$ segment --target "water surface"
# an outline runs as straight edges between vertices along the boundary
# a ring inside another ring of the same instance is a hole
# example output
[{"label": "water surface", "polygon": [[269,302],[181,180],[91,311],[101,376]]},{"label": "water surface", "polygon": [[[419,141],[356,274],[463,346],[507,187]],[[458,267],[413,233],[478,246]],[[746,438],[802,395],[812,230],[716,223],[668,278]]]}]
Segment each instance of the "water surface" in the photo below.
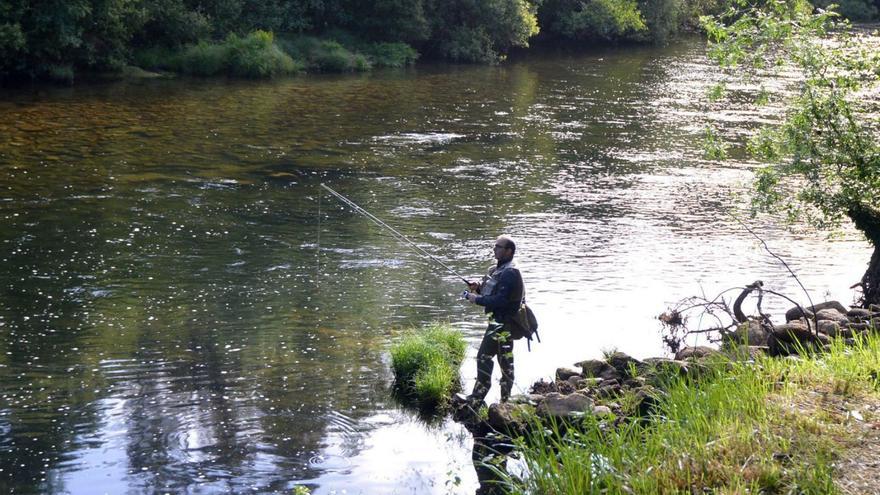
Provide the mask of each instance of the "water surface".
[{"label": "water surface", "polygon": [[[491,243],[500,232],[515,235],[530,302],[541,320],[541,345],[516,347],[517,391],[567,365],[616,347],[640,358],[664,353],[655,317],[674,301],[763,279],[769,288],[801,298],[789,274],[730,216],[748,201],[742,194],[755,166],[734,147],[725,163],[704,160],[702,135],[709,123],[734,140],[777,115],[772,105],[757,112],[705,101],[705,93],[720,77],[705,59],[701,41],[686,41],[663,48],[609,49],[578,54],[547,54],[494,67],[438,66],[357,76],[307,76],[270,82],[181,80],[127,82],[69,88],[8,91],[0,95],[0,487],[8,493],[288,493],[299,483],[319,494],[472,493],[476,487],[467,432],[448,421],[427,425],[392,401],[387,348],[402,331],[434,321],[448,321],[463,331],[472,347],[463,369],[465,388],[474,382],[473,356],[485,322],[479,311],[457,299],[462,283],[318,189],[325,182],[391,224],[462,273],[477,276],[491,264]],[[850,230],[833,239],[802,229],[792,234],[773,219],[760,219],[752,226],[798,273],[816,301],[835,297],[847,304],[869,256],[868,244]],[[765,310],[784,311],[788,304],[768,299]]]}]

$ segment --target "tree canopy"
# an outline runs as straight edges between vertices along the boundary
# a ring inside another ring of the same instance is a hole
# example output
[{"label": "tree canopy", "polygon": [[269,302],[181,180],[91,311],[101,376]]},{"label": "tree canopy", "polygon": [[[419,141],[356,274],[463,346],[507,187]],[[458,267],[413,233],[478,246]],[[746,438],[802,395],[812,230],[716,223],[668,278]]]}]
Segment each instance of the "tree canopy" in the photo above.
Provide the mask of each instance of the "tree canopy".
[{"label": "tree canopy", "polygon": [[757,172],[753,205],[757,211],[783,210],[792,218],[804,219],[821,228],[837,226],[848,218],[876,248],[861,283],[864,304],[880,304],[880,148],[878,144],[878,84],[880,80],[880,57],[876,48],[877,40],[858,34],[832,10],[816,9],[804,0],[766,0],[756,6],[741,0],[723,16],[704,20],[710,39],[712,56],[724,67],[733,68],[746,77],[759,71],[795,70],[799,75],[797,90],[788,99],[787,113],[781,124],[763,128],[749,143],[750,151],[768,164]]}]

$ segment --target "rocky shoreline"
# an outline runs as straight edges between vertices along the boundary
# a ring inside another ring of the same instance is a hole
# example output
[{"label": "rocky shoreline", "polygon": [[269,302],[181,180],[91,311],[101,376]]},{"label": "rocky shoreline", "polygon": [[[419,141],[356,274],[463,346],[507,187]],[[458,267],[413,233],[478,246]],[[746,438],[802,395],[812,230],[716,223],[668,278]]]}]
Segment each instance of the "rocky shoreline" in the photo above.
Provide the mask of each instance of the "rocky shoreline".
[{"label": "rocky shoreline", "polygon": [[[665,393],[665,384],[678,377],[698,377],[712,368],[711,363],[730,361],[752,361],[761,355],[780,357],[794,356],[804,352],[821,352],[830,348],[832,339],[839,336],[846,345],[855,345],[860,335],[880,329],[880,307],[847,308],[835,300],[804,308],[799,306],[786,311],[786,324],[774,325],[766,317],[746,318],[724,340],[719,348],[704,346],[681,348],[673,358],[656,357],[639,360],[622,352],[609,353],[602,359],[591,359],[557,368],[552,381],[539,380],[532,385],[528,393],[513,396],[508,402],[475,405],[453,400],[453,418],[464,425],[474,436],[474,463],[481,481],[495,477],[498,469],[503,469],[507,454],[513,449],[511,440],[527,435],[531,429],[551,427],[562,430],[581,421],[589,414],[611,426],[630,421],[647,420]],[[481,472],[481,466],[491,457],[497,469]]]}]

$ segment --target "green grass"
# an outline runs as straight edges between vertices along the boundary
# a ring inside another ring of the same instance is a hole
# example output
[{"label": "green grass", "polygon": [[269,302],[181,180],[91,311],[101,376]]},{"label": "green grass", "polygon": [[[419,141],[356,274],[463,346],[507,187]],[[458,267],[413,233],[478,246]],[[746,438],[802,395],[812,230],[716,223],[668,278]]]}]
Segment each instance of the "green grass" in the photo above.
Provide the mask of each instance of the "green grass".
[{"label": "green grass", "polygon": [[[528,474],[521,480],[507,476],[505,482],[512,493],[575,494],[734,493],[794,493],[821,494],[838,493],[833,483],[834,463],[840,451],[851,447],[857,435],[845,414],[866,404],[880,405],[880,338],[871,336],[848,348],[837,341],[829,353],[809,355],[801,359],[763,358],[754,363],[713,362],[697,381],[683,378],[671,381],[655,414],[650,418],[625,422],[615,426],[589,415],[582,424],[562,435],[559,428],[534,428],[538,432],[519,440]],[[866,421],[878,420],[864,411]]]},{"label": "green grass", "polygon": [[460,332],[447,325],[434,324],[426,328],[409,332],[391,347],[392,368],[397,386],[405,395],[412,396],[421,407],[428,408],[436,408],[446,404],[451,394],[458,385],[458,372],[466,350],[466,344]]}]

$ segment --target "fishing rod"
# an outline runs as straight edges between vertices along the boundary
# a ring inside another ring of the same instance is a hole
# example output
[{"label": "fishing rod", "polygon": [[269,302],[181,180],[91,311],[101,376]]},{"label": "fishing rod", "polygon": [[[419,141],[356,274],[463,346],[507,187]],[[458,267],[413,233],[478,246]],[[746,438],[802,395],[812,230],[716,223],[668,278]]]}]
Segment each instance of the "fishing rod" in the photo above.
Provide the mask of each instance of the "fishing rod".
[{"label": "fishing rod", "polygon": [[413,248],[420,254],[429,258],[440,265],[460,279],[466,284],[470,285],[469,281],[442,261],[419,246],[404,235],[396,230],[380,219],[355,203],[348,198],[323,183],[319,185],[335,197],[358,213],[362,214],[376,224],[386,229],[392,233],[397,240],[402,242]]}]

